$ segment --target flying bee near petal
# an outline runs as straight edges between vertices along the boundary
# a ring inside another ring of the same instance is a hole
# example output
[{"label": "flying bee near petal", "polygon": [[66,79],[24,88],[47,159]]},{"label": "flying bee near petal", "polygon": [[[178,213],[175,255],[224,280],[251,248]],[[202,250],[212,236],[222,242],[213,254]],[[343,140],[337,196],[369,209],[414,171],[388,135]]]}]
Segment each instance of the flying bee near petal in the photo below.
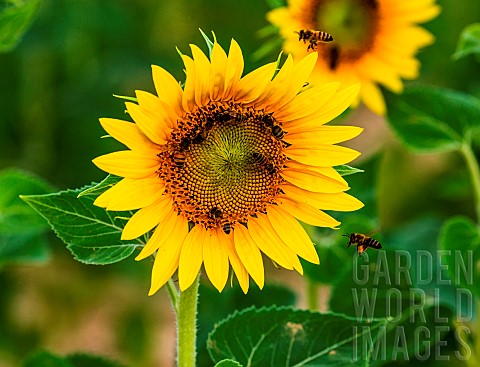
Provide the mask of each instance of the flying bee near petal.
[{"label": "flying bee near petal", "polygon": [[333,41],[333,36],[326,32],[313,30],[302,30],[298,31],[294,31],[299,35],[299,41],[303,41],[304,43],[308,42],[309,44],[307,48],[307,52],[310,50],[315,51],[316,47],[317,47],[317,43],[327,43]]},{"label": "flying bee near petal", "polygon": [[382,245],[376,240],[363,234],[355,233],[350,233],[352,234],[347,234],[341,235],[350,238],[347,247],[348,249],[351,245],[355,245],[357,248],[357,253],[360,257],[369,247],[375,249],[381,249]]}]

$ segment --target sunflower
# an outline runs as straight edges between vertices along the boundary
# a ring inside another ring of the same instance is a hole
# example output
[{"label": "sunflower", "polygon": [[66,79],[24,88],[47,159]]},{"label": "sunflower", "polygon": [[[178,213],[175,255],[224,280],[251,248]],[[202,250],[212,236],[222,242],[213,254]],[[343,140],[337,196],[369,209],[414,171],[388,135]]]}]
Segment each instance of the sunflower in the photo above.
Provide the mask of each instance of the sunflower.
[{"label": "sunflower", "polygon": [[209,58],[196,46],[191,44],[192,58],[182,54],[187,79],[183,88],[169,73],[159,66],[153,66],[153,79],[157,95],[142,91],[135,91],[138,103],[126,102],[126,108],[134,123],[110,118],[99,119],[109,135],[125,145],[128,149],[107,154],[92,160],[101,170],[124,178],[96,199],[95,205],[111,210],[137,210],[123,228],[121,239],[133,239],[153,230],[152,234],[136,259],[140,260],[156,253],[149,295],[153,294],[169,280],[178,268],[179,289],[185,290],[192,284],[202,265],[212,284],[220,291],[225,287],[231,265],[244,292],[248,291],[250,275],[261,289],[264,283],[263,253],[281,267],[303,272],[299,257],[318,265],[319,258],[311,241],[299,221],[310,225],[335,228],[340,223],[322,210],[352,211],[363,207],[362,202],[344,192],[350,187],[332,166],[348,163],[359,155],[357,151],[334,144],[356,137],[363,129],[347,126],[325,126],[327,122],[344,111],[354,99],[359,89],[357,85],[338,91],[340,83],[330,83],[305,90],[304,85],[316,63],[317,53],[309,55],[296,64],[290,55],[274,78],[278,66],[276,62],[265,65],[242,77],[244,63],[241,47],[232,39],[228,55],[215,41]]},{"label": "sunflower", "polygon": [[318,44],[314,51],[318,52],[319,56],[312,78],[313,83],[338,81],[347,86],[357,82],[361,82],[361,90],[356,103],[361,99],[367,107],[377,114],[384,115],[386,111],[385,103],[379,84],[397,93],[401,93],[403,89],[402,79],[414,79],[418,77],[420,64],[415,55],[420,48],[433,43],[434,37],[417,24],[428,21],[439,15],[440,7],[435,4],[435,0],[289,0],[288,6],[277,8],[267,14],[267,19],[279,28],[281,36],[284,40],[284,49],[299,58],[307,53],[307,45],[300,41],[296,32],[303,30],[314,30],[327,32],[333,36],[333,42]]}]

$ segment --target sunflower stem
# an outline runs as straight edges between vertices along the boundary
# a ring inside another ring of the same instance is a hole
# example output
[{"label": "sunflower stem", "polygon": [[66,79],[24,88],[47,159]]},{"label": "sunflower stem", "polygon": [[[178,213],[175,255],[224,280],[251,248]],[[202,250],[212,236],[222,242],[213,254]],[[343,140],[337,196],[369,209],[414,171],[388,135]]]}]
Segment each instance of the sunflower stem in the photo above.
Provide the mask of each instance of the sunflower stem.
[{"label": "sunflower stem", "polygon": [[313,311],[317,311],[318,309],[318,292],[319,286],[316,282],[309,278],[307,278],[307,305],[309,310]]},{"label": "sunflower stem", "polygon": [[477,222],[480,222],[480,169],[477,161],[473,151],[469,143],[464,143],[461,148],[461,152],[466,162],[467,166],[471,179],[474,191],[475,203],[475,209],[477,217]]},{"label": "sunflower stem", "polygon": [[191,286],[179,294],[177,317],[177,367],[196,367],[196,324],[199,280],[199,275],[197,278]]}]

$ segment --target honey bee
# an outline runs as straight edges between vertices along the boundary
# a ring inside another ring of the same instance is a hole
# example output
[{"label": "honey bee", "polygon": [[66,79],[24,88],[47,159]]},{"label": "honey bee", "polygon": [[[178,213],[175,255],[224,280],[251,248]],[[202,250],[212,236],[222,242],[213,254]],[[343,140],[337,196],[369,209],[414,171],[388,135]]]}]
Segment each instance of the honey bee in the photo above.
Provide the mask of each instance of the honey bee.
[{"label": "honey bee", "polygon": [[280,140],[283,138],[286,133],[285,132],[279,125],[274,125],[271,127],[272,133],[272,135],[275,139]]},{"label": "honey bee", "polygon": [[223,226],[223,230],[227,235],[231,233],[231,230],[232,228],[230,223],[225,223]]},{"label": "honey bee", "polygon": [[201,142],[205,141],[208,136],[208,131],[206,130],[201,130],[193,139],[193,143],[198,144],[203,143]]},{"label": "honey bee", "polygon": [[223,217],[223,212],[217,207],[213,207],[210,211],[210,216],[214,219]]},{"label": "honey bee", "polygon": [[356,245],[357,249],[357,253],[360,257],[369,247],[376,249],[381,249],[382,245],[376,240],[363,234],[356,233],[353,233],[349,234],[341,235],[349,238],[349,242],[348,243],[347,248],[351,246],[352,245]]},{"label": "honey bee", "polygon": [[173,160],[176,167],[180,168],[184,165],[186,160],[186,156],[185,153],[181,152],[175,152],[173,155]]},{"label": "honey bee", "polygon": [[267,161],[267,157],[266,156],[262,154],[257,152],[253,152],[251,155],[253,160],[253,163],[260,164],[260,165],[265,163]]},{"label": "honey bee", "polygon": [[325,43],[333,41],[333,37],[328,33],[322,31],[308,30],[300,30],[299,32],[295,31],[299,36],[299,41],[303,40],[304,43],[309,42],[309,44],[307,48],[307,52],[311,49],[313,52],[317,46],[317,42]]}]

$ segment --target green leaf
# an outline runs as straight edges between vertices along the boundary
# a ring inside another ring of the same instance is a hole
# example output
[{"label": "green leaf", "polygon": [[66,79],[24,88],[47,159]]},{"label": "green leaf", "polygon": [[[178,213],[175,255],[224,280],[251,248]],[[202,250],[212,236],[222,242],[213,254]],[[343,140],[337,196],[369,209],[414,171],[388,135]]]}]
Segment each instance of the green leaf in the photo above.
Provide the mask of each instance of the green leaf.
[{"label": "green leaf", "polygon": [[477,225],[471,219],[462,216],[459,216],[448,219],[444,224],[441,229],[439,237],[439,246],[441,250],[445,251],[445,256],[442,256],[443,265],[446,266],[453,284],[472,291],[476,296],[480,296],[480,273],[479,269],[480,259],[480,231]]},{"label": "green leaf", "polygon": [[27,0],[19,1],[9,0],[0,10],[0,52],[8,52],[15,48],[33,21],[40,3],[40,0]]},{"label": "green leaf", "polygon": [[125,100],[133,102],[138,103],[138,99],[136,97],[126,96],[119,95],[113,94],[114,97]]},{"label": "green leaf", "polygon": [[208,334],[214,327],[220,321],[237,310],[252,306],[256,306],[257,308],[274,305],[281,306],[293,306],[296,301],[296,294],[288,288],[276,285],[270,285],[266,284],[261,290],[252,283],[247,294],[244,294],[238,285],[231,288],[227,288],[220,294],[216,289],[200,284],[199,295],[200,301],[198,309],[197,358],[197,365],[202,366],[211,365],[211,361],[206,348]]},{"label": "green leaf", "polygon": [[456,60],[467,56],[471,54],[480,55],[480,23],[475,23],[469,25],[463,30],[458,43],[455,53],[453,54],[453,58]]},{"label": "green leaf", "polygon": [[69,190],[47,195],[31,195],[22,197],[27,203],[45,218],[58,236],[66,243],[68,248],[77,260],[84,263],[100,265],[109,264],[123,260],[132,254],[136,247],[143,244],[140,240],[126,241],[119,240],[126,218],[132,213],[108,211],[93,205],[95,197],[87,194],[77,199],[78,194],[86,190],[78,189],[76,190]]},{"label": "green leaf", "polygon": [[474,128],[480,127],[480,100],[470,95],[452,90],[431,86],[415,85],[405,89],[404,93],[400,95],[393,95],[387,92],[388,120],[395,133],[406,146],[414,151],[424,153],[449,151],[459,149],[464,142],[469,140]]},{"label": "green leaf", "polygon": [[218,362],[226,358],[234,359],[244,365],[253,367],[258,366],[264,367],[273,366],[301,366],[305,365],[318,366],[367,366],[369,357],[361,353],[355,353],[355,343],[368,336],[375,340],[380,327],[385,326],[385,320],[372,320],[370,324],[359,322],[352,318],[330,313],[323,314],[283,307],[271,307],[259,309],[251,308],[236,313],[217,324],[215,328],[209,336],[208,345],[209,352],[214,362]]},{"label": "green leaf", "polygon": [[91,195],[98,196],[102,193],[116,184],[121,180],[121,177],[116,176],[112,175],[109,174],[106,178],[99,183],[97,184],[91,184],[93,185],[80,192],[78,196],[79,198],[86,195]]},{"label": "green leaf", "polygon": [[62,357],[58,356],[46,351],[40,351],[30,356],[23,362],[22,367],[74,367],[69,361]]},{"label": "green leaf", "polygon": [[19,195],[24,194],[44,194],[55,190],[48,183],[33,175],[19,170],[11,169],[0,171],[0,263],[39,261],[43,261],[47,258],[49,253],[44,234],[47,230],[48,226],[42,218],[24,202],[20,199]]},{"label": "green leaf", "polygon": [[337,172],[342,176],[352,175],[357,173],[361,173],[365,171],[364,170],[353,167],[346,165],[342,165],[340,166],[334,167]]},{"label": "green leaf", "polygon": [[234,360],[230,359],[225,359],[215,364],[215,366],[213,367],[243,367],[243,365]]}]

